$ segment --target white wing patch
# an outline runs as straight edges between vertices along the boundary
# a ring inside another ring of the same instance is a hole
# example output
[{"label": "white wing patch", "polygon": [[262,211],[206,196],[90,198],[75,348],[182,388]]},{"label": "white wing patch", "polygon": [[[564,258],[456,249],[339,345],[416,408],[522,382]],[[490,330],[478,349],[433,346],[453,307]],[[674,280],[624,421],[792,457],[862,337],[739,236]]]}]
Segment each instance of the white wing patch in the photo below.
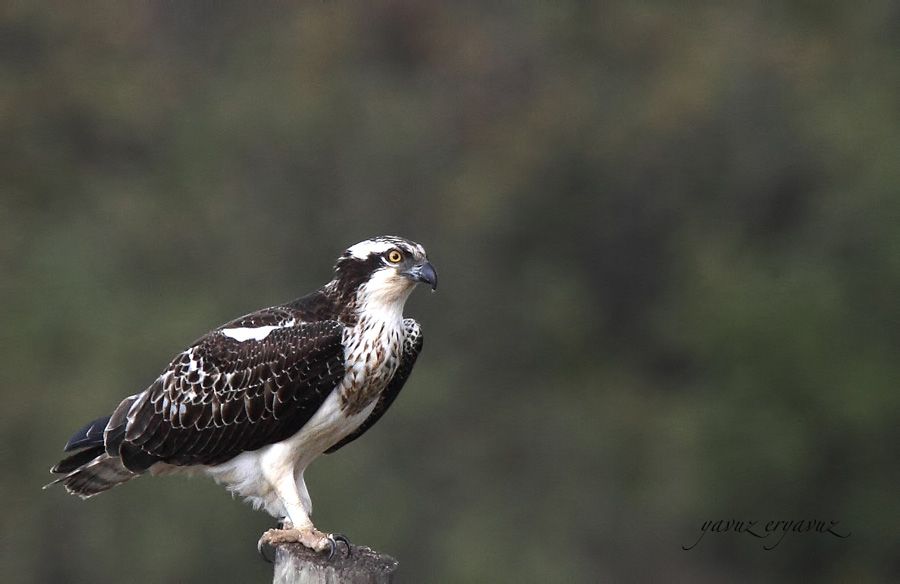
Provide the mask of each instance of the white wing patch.
[{"label": "white wing patch", "polygon": [[294,319],[279,325],[271,325],[256,327],[242,327],[222,329],[221,333],[239,342],[244,342],[250,340],[263,340],[273,331],[282,328],[293,326],[295,323]]}]

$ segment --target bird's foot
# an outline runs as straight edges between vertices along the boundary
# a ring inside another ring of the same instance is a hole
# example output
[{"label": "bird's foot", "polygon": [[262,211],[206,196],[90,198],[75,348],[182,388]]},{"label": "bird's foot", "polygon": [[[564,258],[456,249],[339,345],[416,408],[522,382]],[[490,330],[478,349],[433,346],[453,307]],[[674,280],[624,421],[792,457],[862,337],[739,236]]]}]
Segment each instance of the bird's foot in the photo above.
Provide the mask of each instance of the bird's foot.
[{"label": "bird's foot", "polygon": [[[343,543],[347,549],[347,556],[351,556],[351,545],[348,539],[340,534],[326,534],[312,527],[301,529],[290,527],[283,529],[270,529],[263,533],[258,543],[258,550],[263,559],[271,563],[274,559],[274,547],[279,544],[286,543],[299,543],[317,552],[327,552],[329,560],[334,556],[339,542]],[[291,525],[287,522],[286,526]]]}]

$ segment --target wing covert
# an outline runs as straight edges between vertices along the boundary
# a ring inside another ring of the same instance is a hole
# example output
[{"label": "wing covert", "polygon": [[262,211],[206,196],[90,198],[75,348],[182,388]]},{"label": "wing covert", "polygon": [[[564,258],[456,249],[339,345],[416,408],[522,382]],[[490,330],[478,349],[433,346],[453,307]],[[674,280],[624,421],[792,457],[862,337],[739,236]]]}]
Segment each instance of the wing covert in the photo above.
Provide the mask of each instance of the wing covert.
[{"label": "wing covert", "polygon": [[[174,359],[167,370],[145,392],[124,400],[112,417],[109,427],[124,427],[115,441],[108,441],[107,449],[115,452],[130,470],[140,471],[159,461],[179,465],[203,464],[212,465],[226,461],[240,453],[286,439],[297,431],[311,418],[344,374],[342,337],[343,325],[335,320],[294,324],[277,319],[239,320],[208,334]],[[236,333],[230,333],[248,325],[258,327],[266,335],[241,339]]]}]

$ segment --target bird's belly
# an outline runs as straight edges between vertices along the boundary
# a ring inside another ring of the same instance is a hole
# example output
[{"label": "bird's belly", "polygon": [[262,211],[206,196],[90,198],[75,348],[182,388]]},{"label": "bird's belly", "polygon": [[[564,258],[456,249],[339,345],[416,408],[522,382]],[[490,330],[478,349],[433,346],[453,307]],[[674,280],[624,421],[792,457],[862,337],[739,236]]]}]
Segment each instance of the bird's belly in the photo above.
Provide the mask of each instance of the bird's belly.
[{"label": "bird's belly", "polygon": [[308,422],[292,436],[280,442],[265,446],[257,450],[244,452],[226,462],[205,468],[206,473],[233,492],[248,499],[256,508],[263,507],[274,516],[284,515],[278,505],[273,486],[288,475],[301,479],[303,471],[316,458],[333,445],[354,431],[368,416],[375,407],[374,401],[360,412],[349,416],[342,410],[339,391],[334,390]]},{"label": "bird's belly", "polygon": [[304,468],[323,452],[358,428],[369,415],[376,405],[374,400],[359,413],[350,415],[341,408],[341,397],[337,388],[329,396],[315,414],[299,431],[289,438],[281,442],[268,446],[261,450],[269,449],[272,453],[268,458],[279,458],[291,463],[296,468]]}]

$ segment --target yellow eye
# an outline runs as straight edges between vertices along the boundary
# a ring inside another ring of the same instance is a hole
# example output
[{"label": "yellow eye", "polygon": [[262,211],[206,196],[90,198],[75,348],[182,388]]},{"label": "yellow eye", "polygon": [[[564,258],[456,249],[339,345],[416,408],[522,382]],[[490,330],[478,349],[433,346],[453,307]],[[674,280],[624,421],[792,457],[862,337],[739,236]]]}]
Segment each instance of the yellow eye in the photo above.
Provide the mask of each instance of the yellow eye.
[{"label": "yellow eye", "polygon": [[387,257],[388,261],[392,263],[398,263],[404,258],[401,252],[395,249],[388,252]]}]

